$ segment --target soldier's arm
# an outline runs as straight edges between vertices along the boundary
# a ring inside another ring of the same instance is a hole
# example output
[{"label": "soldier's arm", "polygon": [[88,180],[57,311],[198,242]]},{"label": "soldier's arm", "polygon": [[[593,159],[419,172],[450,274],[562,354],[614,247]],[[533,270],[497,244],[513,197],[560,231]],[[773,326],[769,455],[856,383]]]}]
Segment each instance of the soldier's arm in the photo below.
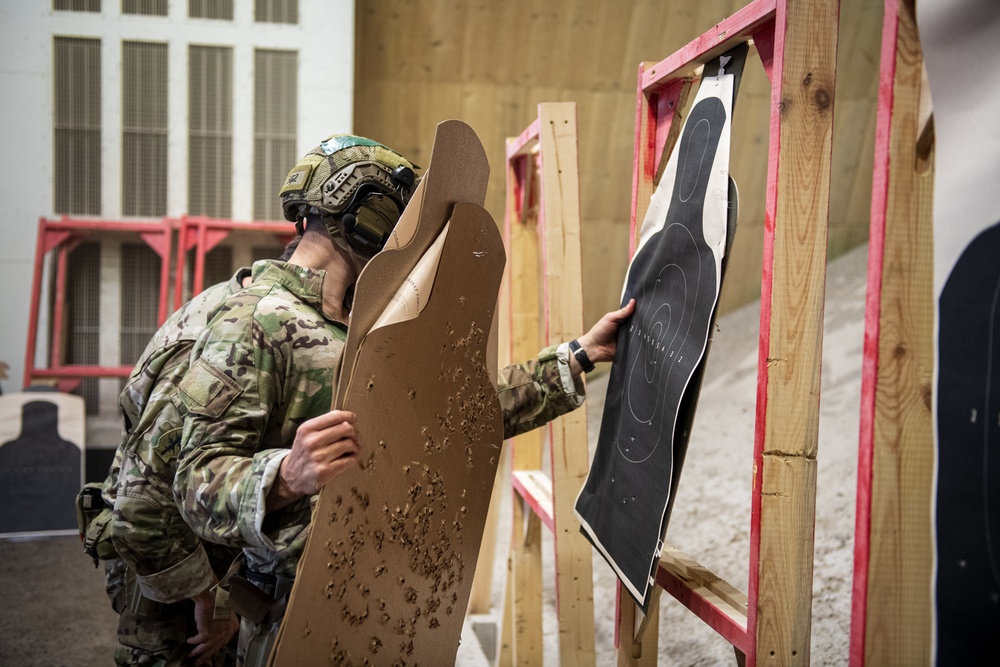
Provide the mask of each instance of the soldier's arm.
[{"label": "soldier's arm", "polygon": [[201,593],[214,583],[214,573],[202,543],[183,519],[174,501],[172,491],[183,418],[173,399],[177,390],[177,381],[186,365],[191,344],[169,347],[164,352],[147,358],[147,366],[155,368],[156,372],[133,373],[134,381],[122,392],[121,405],[127,420],[122,442],[116,454],[118,465],[113,505],[112,540],[118,553],[137,575],[137,582],[145,598],[164,603],[174,603]]},{"label": "soldier's arm", "polygon": [[[571,353],[568,342],[542,350],[536,360],[509,366],[498,374],[498,395],[502,408],[504,424],[504,437],[509,438],[539,427],[580,406],[585,398],[585,386],[581,379],[583,368],[575,355]],[[624,307],[606,314],[587,332],[578,339],[581,348],[592,363],[611,361],[616,351],[618,327],[634,312],[634,299]]]},{"label": "soldier's arm", "polygon": [[204,333],[197,358],[180,384],[178,395],[186,408],[177,475],[173,485],[174,497],[186,521],[202,539],[237,547],[260,547],[276,549],[279,535],[265,527],[266,499],[284,457],[290,452],[286,449],[261,449],[261,442],[272,407],[279,402],[281,377],[275,372],[283,362],[277,349],[262,350],[259,342],[266,339],[257,322],[242,323],[238,316],[219,322]]}]

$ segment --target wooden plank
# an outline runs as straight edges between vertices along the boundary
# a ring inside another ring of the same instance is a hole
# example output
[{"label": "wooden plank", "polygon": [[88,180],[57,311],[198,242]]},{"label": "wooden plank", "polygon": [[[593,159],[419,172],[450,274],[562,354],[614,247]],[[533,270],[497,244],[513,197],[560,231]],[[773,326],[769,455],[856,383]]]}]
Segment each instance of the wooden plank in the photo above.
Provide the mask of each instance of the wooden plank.
[{"label": "wooden plank", "polygon": [[740,42],[745,41],[760,25],[769,21],[775,12],[776,0],[755,0],[719,23],[711,30],[704,33],[667,58],[646,69],[640,84],[642,90],[649,91],[659,87],[680,75],[684,76],[692,72],[696,67],[729,50]]},{"label": "wooden plank", "polygon": [[649,201],[654,189],[654,177],[656,161],[656,108],[644,92],[642,83],[645,72],[653,64],[644,62],[639,65],[638,74],[639,84],[637,88],[633,166],[632,197],[630,220],[629,251],[629,260],[634,255],[637,245],[641,224],[649,205]]},{"label": "wooden plank", "polygon": [[756,640],[755,650],[746,656],[752,665],[776,660],[781,664],[809,664],[815,486],[830,179],[834,91],[838,26],[838,0],[819,0],[809,3],[779,2],[776,9],[768,190],[765,227],[754,483],[761,492],[753,499],[752,532],[757,528],[759,541],[751,540],[751,571],[748,595],[751,601],[748,630]]},{"label": "wooden plank", "polygon": [[[583,332],[583,315],[579,181],[576,110],[576,103],[539,104],[541,159],[541,205],[543,213],[543,261],[546,327],[549,344],[572,340]],[[576,497],[584,483],[589,469],[587,414],[585,405],[551,423],[550,429],[554,547],[556,575],[557,608],[559,623],[560,659],[564,664],[595,665],[594,613],[591,545],[581,533],[573,512]]]},{"label": "wooden plank", "polygon": [[532,151],[536,145],[539,137],[540,119],[535,119],[518,137],[507,139],[507,144],[506,155],[508,160],[520,155],[525,155]]},{"label": "wooden plank", "polygon": [[816,461],[805,457],[765,454],[764,458],[761,503],[759,586],[757,600],[756,664],[808,665],[812,595],[813,545],[812,532],[814,521]]},{"label": "wooden plank", "polygon": [[[617,663],[619,667],[655,667],[657,663],[658,632],[648,632],[638,641],[633,640],[633,634],[637,621],[639,610],[627,593],[622,591],[622,586],[619,581],[616,599],[616,617]],[[651,627],[658,628],[659,606],[650,605],[649,623]]]},{"label": "wooden plank", "polygon": [[496,547],[496,540],[499,516],[501,510],[500,505],[503,499],[503,490],[507,480],[509,452],[509,448],[504,448],[495,478],[490,500],[490,504],[484,529],[476,567],[476,573],[474,578],[469,600],[468,613],[473,614],[486,614],[490,611],[493,570]]},{"label": "wooden plank", "polygon": [[746,653],[749,646],[749,638],[747,634],[747,596],[684,553],[669,545],[665,544],[656,578],[657,584],[687,607],[742,653]]},{"label": "wooden plank", "polygon": [[514,491],[521,497],[534,514],[536,514],[544,525],[554,532],[552,485],[551,481],[545,473],[539,470],[515,470],[512,474],[512,483]]},{"label": "wooden plank", "polygon": [[[508,162],[506,218],[509,226],[510,250],[509,254],[511,297],[511,354],[513,359],[523,360],[535,357],[542,343],[538,270],[540,254],[537,226],[537,210],[524,204],[523,192],[530,187],[535,162],[529,155]],[[519,496],[515,494],[513,500],[511,556],[512,635],[511,640],[513,665],[537,665],[542,663],[543,655],[542,629],[542,598],[541,523],[536,515],[528,510]],[[543,440],[543,430],[535,429],[512,439],[512,475],[521,470],[536,470],[541,468]]]},{"label": "wooden plank", "polygon": [[512,567],[511,574],[513,582],[513,646],[514,664],[528,666],[541,665],[543,661],[542,610],[541,523],[537,515],[529,511],[521,498],[515,494],[513,501]]},{"label": "wooden plank", "polygon": [[500,635],[501,639],[499,654],[497,661],[498,667],[513,667],[513,627],[514,623],[513,600],[513,552],[507,558],[507,579],[505,590],[502,624]]},{"label": "wooden plank", "polygon": [[678,138],[683,125],[680,120],[682,110],[686,108],[687,100],[692,81],[692,77],[686,77],[672,82],[657,92],[656,97],[656,132],[654,150],[654,159],[657,164],[654,180],[654,186],[658,185],[667,161],[664,156],[669,157]]},{"label": "wooden plank", "polygon": [[852,665],[927,664],[931,661],[931,581],[933,564],[931,514],[934,456],[932,415],[928,399],[933,375],[933,340],[934,304],[931,272],[924,270],[933,263],[933,162],[918,149],[925,122],[920,103],[925,87],[922,57],[912,3],[889,0],[885,5],[881,93],[872,202],[861,427],[855,549],[855,572],[850,661]]}]

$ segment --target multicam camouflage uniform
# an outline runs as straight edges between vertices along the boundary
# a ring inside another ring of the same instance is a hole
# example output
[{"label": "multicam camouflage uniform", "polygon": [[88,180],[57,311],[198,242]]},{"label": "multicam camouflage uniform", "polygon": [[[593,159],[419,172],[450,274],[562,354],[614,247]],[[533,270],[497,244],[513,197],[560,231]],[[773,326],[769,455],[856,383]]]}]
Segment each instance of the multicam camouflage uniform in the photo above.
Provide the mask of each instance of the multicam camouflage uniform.
[{"label": "multicam camouflage uniform", "polygon": [[[118,665],[182,665],[192,647],[185,641],[196,633],[191,598],[209,587],[224,573],[239,552],[233,548],[204,543],[187,527],[173,501],[172,486],[184,417],[175,398],[178,383],[188,370],[190,349],[205,328],[211,316],[230,295],[242,288],[242,280],[250,273],[242,268],[229,281],[206,289],[170,317],[149,342],[119,398],[124,420],[124,434],[107,482],[105,501],[113,507],[112,540],[119,557],[106,563],[108,592],[119,618],[119,646],[114,656]],[[235,652],[230,648],[216,653],[211,665],[235,664]]]},{"label": "multicam camouflage uniform", "polygon": [[[246,569],[258,576],[293,577],[306,540],[314,498],[302,498],[277,512],[265,513],[266,498],[300,423],[330,411],[338,365],[346,338],[346,326],[323,315],[321,303],[324,272],[265,260],[253,265],[253,284],[227,302],[227,311],[215,319],[191,351],[193,363],[179,386],[179,396],[187,411],[174,493],[186,520],[203,539],[245,548]],[[506,438],[527,431],[579,406],[583,401],[568,370],[568,356],[549,347],[536,362],[508,368],[501,372],[499,393],[503,407]],[[240,660],[255,629],[244,620],[240,641]]]}]

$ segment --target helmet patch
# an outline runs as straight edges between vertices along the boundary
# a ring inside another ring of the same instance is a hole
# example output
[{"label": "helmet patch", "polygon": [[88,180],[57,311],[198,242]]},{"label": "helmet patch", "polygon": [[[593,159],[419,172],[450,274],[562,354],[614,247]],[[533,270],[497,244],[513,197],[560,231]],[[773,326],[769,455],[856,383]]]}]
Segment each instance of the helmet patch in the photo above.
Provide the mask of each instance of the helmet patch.
[{"label": "helmet patch", "polygon": [[307,189],[312,175],[318,165],[324,161],[321,157],[313,155],[307,155],[289,172],[283,185],[279,192],[279,196],[292,191],[301,191]]}]

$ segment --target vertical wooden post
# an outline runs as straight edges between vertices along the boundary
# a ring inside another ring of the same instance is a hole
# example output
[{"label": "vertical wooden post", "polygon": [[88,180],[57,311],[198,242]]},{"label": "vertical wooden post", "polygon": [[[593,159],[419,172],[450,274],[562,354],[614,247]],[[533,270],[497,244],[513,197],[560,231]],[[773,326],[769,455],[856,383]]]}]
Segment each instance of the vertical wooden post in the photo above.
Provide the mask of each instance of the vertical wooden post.
[{"label": "vertical wooden post", "polygon": [[634,636],[636,627],[641,623],[639,617],[642,612],[625,591],[619,580],[616,593],[618,613],[616,620],[616,635],[619,641],[617,656],[617,667],[653,667],[657,666],[658,648],[658,620],[659,610],[658,597],[656,604],[651,603],[645,624],[653,630],[645,633],[637,640]]},{"label": "vertical wooden post", "polygon": [[749,664],[809,665],[816,465],[833,123],[839,0],[814,0],[806,2],[779,0],[776,5],[771,118],[762,288],[754,483],[761,491],[754,496],[753,521],[759,522],[759,542],[751,545],[749,632],[756,637],[756,651]]},{"label": "vertical wooden post", "polygon": [[926,81],[912,0],[886,0],[872,202],[860,436],[855,547],[855,570],[850,665],[929,664],[931,660],[931,585],[933,556],[931,520],[934,456],[934,439],[930,398],[933,373],[934,296],[933,291],[933,162],[929,144],[921,151],[920,140],[924,133],[920,103]]},{"label": "vertical wooden post", "polygon": [[[511,268],[511,358],[521,360],[530,358],[537,354],[541,340],[539,267],[540,253],[537,226],[537,210],[530,205],[530,195],[532,171],[527,162],[528,157],[517,162],[520,174],[508,174],[508,205],[511,216],[509,261]],[[512,544],[512,571],[514,586],[512,590],[513,650],[517,665],[542,664],[541,596],[542,584],[541,561],[541,523],[514,493]],[[535,429],[512,440],[511,470],[535,470],[541,467],[543,439],[543,430]]]},{"label": "vertical wooden post", "polygon": [[[539,104],[541,165],[541,193],[545,304],[548,344],[563,342],[579,336],[583,329],[582,278],[580,242],[580,216],[576,103]],[[585,405],[551,423],[550,434],[556,585],[561,663],[584,666],[595,664],[594,620],[591,545],[580,532],[573,513],[576,498],[585,481],[589,468],[587,414]]]}]

